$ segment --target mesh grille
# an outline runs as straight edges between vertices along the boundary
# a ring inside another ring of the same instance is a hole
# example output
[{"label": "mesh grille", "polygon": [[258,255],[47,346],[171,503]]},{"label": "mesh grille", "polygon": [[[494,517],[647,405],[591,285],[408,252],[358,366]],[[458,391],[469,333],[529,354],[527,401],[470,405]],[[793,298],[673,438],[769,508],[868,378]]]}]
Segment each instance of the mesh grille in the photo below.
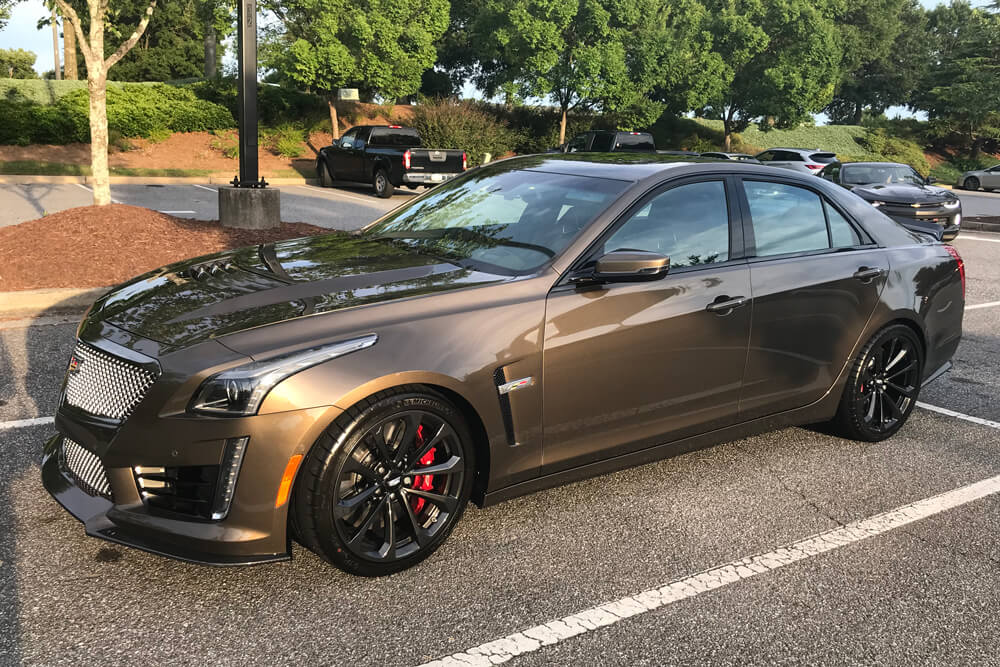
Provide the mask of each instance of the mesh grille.
[{"label": "mesh grille", "polygon": [[97,456],[74,441],[63,437],[62,446],[62,457],[65,469],[71,474],[78,486],[90,495],[99,495],[111,500],[111,490],[103,465]]},{"label": "mesh grille", "polygon": [[79,342],[75,347],[67,378],[65,392],[66,403],[83,411],[97,416],[119,420],[125,419],[142,399],[158,375],[132,362],[115,357]]}]

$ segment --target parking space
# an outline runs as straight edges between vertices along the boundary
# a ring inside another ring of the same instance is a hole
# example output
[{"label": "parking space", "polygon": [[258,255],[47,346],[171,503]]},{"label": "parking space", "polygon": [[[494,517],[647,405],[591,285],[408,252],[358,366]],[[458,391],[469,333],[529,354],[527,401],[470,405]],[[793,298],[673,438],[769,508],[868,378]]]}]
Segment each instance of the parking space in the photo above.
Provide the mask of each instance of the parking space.
[{"label": "parking space", "polygon": [[[378,199],[369,189],[347,187],[323,188],[308,185],[278,186],[281,193],[281,218],[287,222],[303,222],[333,229],[357,229],[421,192],[405,189],[388,199]],[[112,185],[112,198],[117,203],[150,208],[178,217],[208,220],[218,220],[218,186],[205,184],[190,184],[170,185],[149,184],[145,185]],[[0,209],[5,213],[0,218],[0,226],[15,224],[73,207],[89,205],[92,201],[92,193],[88,186],[76,183],[64,184],[0,184]]]},{"label": "parking space", "polygon": [[[21,422],[51,415],[75,325],[62,319],[0,323],[0,486],[0,664],[125,663],[168,659],[175,664],[416,664],[459,654],[451,664],[489,663],[526,650],[512,664],[983,663],[994,659],[1000,646],[1000,566],[1000,478],[1000,290],[1000,236],[976,232],[955,241],[968,266],[968,304],[963,341],[953,371],[924,390],[921,402],[979,419],[965,419],[919,408],[903,430],[885,443],[847,442],[816,429],[794,428],[746,439],[518,499],[482,511],[471,507],[446,544],[421,566],[380,580],[349,577],[296,546],[292,562],[234,570],[192,566],[94,540],[45,493],[38,478],[39,448],[52,426]],[[586,621],[550,622],[667,585],[684,593],[626,618],[592,615]],[[698,574],[757,554],[769,565],[748,578]],[[827,550],[801,547],[804,557],[784,562],[779,548],[830,531]],[[557,629],[503,642],[498,640],[541,624]],[[870,519],[903,507],[889,518]],[[902,524],[898,517],[921,517]]]}]

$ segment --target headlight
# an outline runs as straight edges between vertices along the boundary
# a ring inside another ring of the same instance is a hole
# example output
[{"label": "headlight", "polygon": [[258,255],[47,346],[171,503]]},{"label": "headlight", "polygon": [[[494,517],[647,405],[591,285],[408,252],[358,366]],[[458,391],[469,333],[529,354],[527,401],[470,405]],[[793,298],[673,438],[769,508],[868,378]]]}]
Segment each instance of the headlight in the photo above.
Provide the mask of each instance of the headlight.
[{"label": "headlight", "polygon": [[291,375],[318,364],[374,345],[378,339],[376,334],[370,334],[362,337],[307,349],[264,361],[248,363],[219,373],[206,380],[196,393],[190,405],[191,412],[221,416],[243,416],[255,414],[264,398],[274,386]]},{"label": "headlight", "polygon": [[874,201],[870,202],[872,206],[877,208],[882,206],[886,203],[885,202],[879,201]]},{"label": "headlight", "polygon": [[946,201],[943,203],[943,207],[948,209],[952,209],[956,208],[960,205],[960,201],[957,199],[955,200]]}]

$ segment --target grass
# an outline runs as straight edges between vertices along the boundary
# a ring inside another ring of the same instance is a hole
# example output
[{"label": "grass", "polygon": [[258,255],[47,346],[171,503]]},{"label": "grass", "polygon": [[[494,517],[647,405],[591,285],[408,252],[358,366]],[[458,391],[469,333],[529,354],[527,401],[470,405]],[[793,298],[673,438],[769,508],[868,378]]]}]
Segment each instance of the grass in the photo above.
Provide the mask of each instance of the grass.
[{"label": "grass", "polygon": [[[90,166],[73,164],[29,161],[5,161],[0,163],[0,174],[9,175],[42,175],[65,176],[89,176],[91,172]],[[110,167],[111,176],[127,176],[150,177],[164,176],[171,177],[200,177],[212,175],[212,170],[196,169],[168,169],[121,167]]]}]

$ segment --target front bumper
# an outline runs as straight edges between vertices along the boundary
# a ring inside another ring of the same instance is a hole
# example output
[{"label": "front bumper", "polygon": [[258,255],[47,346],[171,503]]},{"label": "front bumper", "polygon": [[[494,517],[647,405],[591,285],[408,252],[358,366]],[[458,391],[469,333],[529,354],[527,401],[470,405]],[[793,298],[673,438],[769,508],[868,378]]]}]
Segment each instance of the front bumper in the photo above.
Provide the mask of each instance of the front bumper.
[{"label": "front bumper", "polygon": [[939,225],[942,229],[945,237],[953,236],[959,232],[962,219],[962,207],[953,208],[937,207],[915,208],[905,205],[884,204],[880,210],[896,221],[904,224],[908,222],[917,221]]},{"label": "front bumper", "polygon": [[461,174],[455,173],[419,173],[407,172],[403,174],[403,184],[428,185],[434,185],[448,181],[456,177]]},{"label": "front bumper", "polygon": [[[87,535],[186,561],[216,565],[245,565],[289,559],[288,502],[277,503],[278,493],[286,466],[294,455],[305,455],[322,432],[342,411],[335,407],[294,409],[240,418],[195,417],[170,409],[172,397],[190,395],[189,380],[199,383],[186,372],[177,372],[183,360],[163,357],[164,372],[129,416],[120,422],[96,417],[63,402],[55,416],[56,435],[45,444],[42,472],[43,486],[71,514],[84,523]],[[249,437],[240,465],[232,499],[225,517],[216,521],[181,509],[158,507],[139,483],[145,468],[180,470],[221,470],[226,459],[227,441]],[[99,468],[99,483],[93,485],[94,476],[81,475],[81,469],[90,473]],[[64,439],[73,443],[67,453],[62,450]],[[182,358],[190,360],[191,353],[182,353]]]}]

